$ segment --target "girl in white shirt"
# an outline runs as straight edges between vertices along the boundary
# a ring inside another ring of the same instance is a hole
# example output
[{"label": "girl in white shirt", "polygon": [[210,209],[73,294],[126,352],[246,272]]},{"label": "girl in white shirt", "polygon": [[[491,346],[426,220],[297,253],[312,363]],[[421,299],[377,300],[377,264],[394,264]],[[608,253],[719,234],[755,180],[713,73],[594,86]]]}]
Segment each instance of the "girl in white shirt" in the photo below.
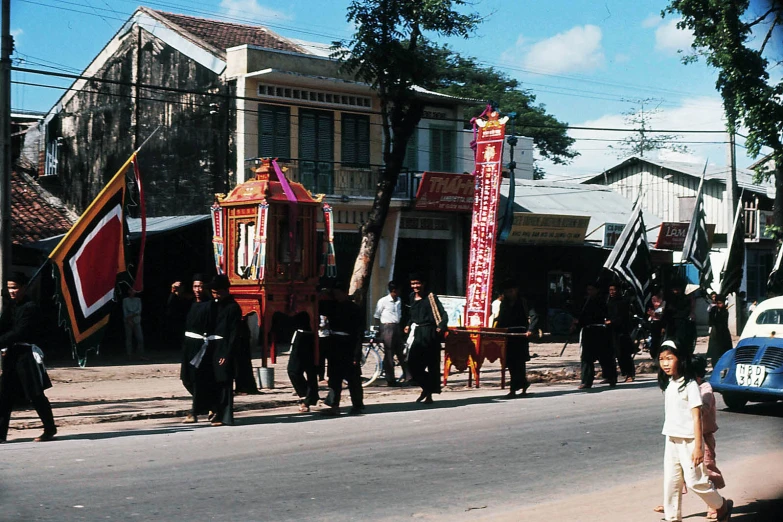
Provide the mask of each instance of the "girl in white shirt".
[{"label": "girl in white shirt", "polygon": [[719,522],[729,521],[734,502],[725,499],[719,494],[710,482],[703,463],[704,459],[701,413],[702,401],[698,385],[691,374],[688,354],[677,347],[673,340],[663,342],[659,354],[659,369],[658,382],[665,395],[665,419],[662,433],[666,436],[664,460],[664,512],[666,521],[681,521],[682,481],[711,508],[717,510]]}]

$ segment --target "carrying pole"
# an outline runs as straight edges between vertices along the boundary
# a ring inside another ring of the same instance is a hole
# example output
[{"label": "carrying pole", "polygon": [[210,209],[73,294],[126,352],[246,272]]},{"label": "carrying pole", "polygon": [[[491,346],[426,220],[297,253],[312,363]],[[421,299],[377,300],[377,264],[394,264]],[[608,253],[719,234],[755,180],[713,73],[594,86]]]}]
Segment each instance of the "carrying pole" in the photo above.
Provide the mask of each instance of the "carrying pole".
[{"label": "carrying pole", "polygon": [[11,164],[12,158],[11,137],[11,120],[10,116],[11,106],[11,55],[13,51],[13,38],[10,33],[10,0],[2,0],[2,25],[0,29],[0,142],[2,149],[0,153],[0,285],[4,287],[11,263]]}]

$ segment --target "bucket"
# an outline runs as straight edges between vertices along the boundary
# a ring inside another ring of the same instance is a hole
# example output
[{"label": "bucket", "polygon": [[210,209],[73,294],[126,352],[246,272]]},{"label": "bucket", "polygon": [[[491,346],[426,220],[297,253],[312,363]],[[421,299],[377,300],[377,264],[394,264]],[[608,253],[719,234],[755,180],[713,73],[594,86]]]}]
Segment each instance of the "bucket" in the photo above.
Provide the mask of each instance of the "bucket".
[{"label": "bucket", "polygon": [[259,388],[264,389],[274,389],[274,368],[263,367],[259,367],[257,370],[257,376],[259,384]]}]

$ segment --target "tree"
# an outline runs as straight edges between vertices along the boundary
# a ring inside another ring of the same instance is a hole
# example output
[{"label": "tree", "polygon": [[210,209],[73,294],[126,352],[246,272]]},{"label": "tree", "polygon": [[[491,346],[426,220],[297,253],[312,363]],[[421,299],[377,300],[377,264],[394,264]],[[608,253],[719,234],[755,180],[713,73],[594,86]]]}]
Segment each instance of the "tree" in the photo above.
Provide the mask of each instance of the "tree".
[{"label": "tree", "polygon": [[687,63],[701,57],[718,71],[716,86],[722,97],[729,132],[734,132],[740,124],[747,128],[746,147],[751,157],[758,157],[763,146],[771,148],[769,167],[760,174],[767,178],[774,176],[776,191],[774,207],[774,220],[777,228],[783,227],[783,141],[780,136],[783,123],[783,81],[778,73],[774,81],[770,74],[772,68],[781,65],[781,61],[771,60],[768,55],[769,47],[775,44],[773,37],[783,26],[783,3],[778,1],[755,2],[759,8],[751,8],[749,0],[673,0],[661,15],[672,14],[682,16],[677,27],[692,31],[694,38],[692,46],[695,53],[683,59]]},{"label": "tree", "polygon": [[[504,114],[516,113],[508,122],[507,129],[513,129],[516,134],[532,138],[540,156],[558,164],[567,164],[579,154],[571,148],[576,141],[567,134],[568,124],[559,121],[553,116],[547,113],[544,104],[536,104],[536,97],[531,91],[521,88],[519,81],[491,67],[484,67],[478,64],[474,58],[466,57],[454,52],[445,46],[432,49],[437,59],[438,76],[437,84],[431,89],[438,92],[468,99],[482,100],[482,102],[466,108],[465,115],[476,115],[482,112],[487,101],[497,105]],[[534,179],[542,179],[546,173],[537,163],[534,167]],[[466,128],[470,128],[470,122],[465,121]]]},{"label": "tree", "polygon": [[657,108],[645,111],[645,105],[653,101],[652,99],[639,100],[640,109],[633,108],[629,111],[624,113],[626,124],[636,129],[635,133],[621,140],[618,145],[609,145],[609,148],[618,152],[618,157],[636,156],[644,157],[645,153],[661,150],[684,153],[689,153],[690,149],[686,145],[677,143],[683,136],[672,134],[649,133],[649,124],[654,115],[661,111]]},{"label": "tree", "polygon": [[335,42],[333,56],[341,60],[344,67],[358,78],[372,85],[379,96],[384,137],[383,152],[384,168],[380,174],[374,201],[367,220],[360,229],[362,239],[351,279],[350,292],[360,301],[364,300],[383,227],[387,216],[392,194],[402,167],[407,145],[423,115],[425,103],[414,91],[413,86],[430,87],[437,81],[437,69],[433,66],[435,59],[427,35],[468,38],[480,21],[479,15],[472,13],[465,14],[456,9],[466,4],[466,0],[353,0],[347,10],[347,20],[356,26],[356,31],[348,42]]}]

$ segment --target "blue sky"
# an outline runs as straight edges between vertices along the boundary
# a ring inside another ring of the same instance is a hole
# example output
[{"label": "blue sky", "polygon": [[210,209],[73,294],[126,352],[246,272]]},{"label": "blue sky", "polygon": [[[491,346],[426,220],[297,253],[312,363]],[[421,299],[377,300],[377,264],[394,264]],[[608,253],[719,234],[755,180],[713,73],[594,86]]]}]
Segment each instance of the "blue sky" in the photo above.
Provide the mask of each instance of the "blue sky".
[{"label": "blue sky", "polygon": [[[585,0],[476,0],[472,7],[486,18],[474,36],[468,40],[453,39],[447,42],[457,51],[473,56],[521,80],[554,117],[573,125],[604,128],[627,127],[622,113],[640,107],[640,100],[649,100],[644,107],[659,110],[652,122],[652,128],[682,130],[723,130],[721,102],[714,88],[716,73],[702,62],[683,66],[677,49],[689,49],[690,35],[673,27],[676,20],[659,17],[666,1],[648,0],[606,0],[598,3]],[[347,0],[292,0],[287,2],[258,0],[151,0],[142,4],[129,0],[16,0],[12,4],[11,28],[16,40],[15,66],[75,73],[83,70],[139,5],[176,13],[263,25],[287,37],[326,43],[351,36],[352,28],[345,19]],[[596,173],[620,161],[607,146],[624,135],[620,133],[572,130],[581,156],[569,167],[545,166],[552,179],[565,179]],[[664,154],[670,159],[726,164],[725,134],[681,134],[693,151],[691,155]],[[48,112],[63,90],[15,84],[12,88],[12,108]],[[69,81],[16,71],[12,78],[18,82],[66,86]],[[745,167],[751,162],[740,145],[737,152],[739,167]]]}]

